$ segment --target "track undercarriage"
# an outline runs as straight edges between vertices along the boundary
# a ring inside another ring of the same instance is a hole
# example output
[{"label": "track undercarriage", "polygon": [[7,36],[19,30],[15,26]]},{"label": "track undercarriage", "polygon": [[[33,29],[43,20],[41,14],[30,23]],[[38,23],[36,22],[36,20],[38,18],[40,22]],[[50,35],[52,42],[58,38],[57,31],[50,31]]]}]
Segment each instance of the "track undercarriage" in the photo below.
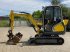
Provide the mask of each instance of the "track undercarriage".
[{"label": "track undercarriage", "polygon": [[64,39],[63,38],[58,36],[57,34],[57,36],[53,35],[47,36],[48,35],[44,36],[44,35],[39,36],[37,35],[33,38],[31,38],[28,40],[29,44],[33,44],[40,45],[62,45],[64,43]]}]

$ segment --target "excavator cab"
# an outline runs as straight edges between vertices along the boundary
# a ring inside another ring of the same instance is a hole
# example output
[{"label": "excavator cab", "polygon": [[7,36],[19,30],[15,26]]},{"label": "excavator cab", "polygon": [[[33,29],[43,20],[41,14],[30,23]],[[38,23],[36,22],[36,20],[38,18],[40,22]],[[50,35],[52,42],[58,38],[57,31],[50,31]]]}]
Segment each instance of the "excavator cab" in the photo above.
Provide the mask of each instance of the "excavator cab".
[{"label": "excavator cab", "polygon": [[29,42],[30,40],[30,44],[33,43],[41,45],[40,44],[54,45],[62,45],[64,43],[64,39],[61,37],[58,36],[61,35],[65,33],[65,25],[63,21],[62,12],[60,7],[58,6],[48,6],[43,8],[42,16],[43,20],[43,24],[40,30],[39,34],[35,35],[35,37],[34,38],[30,38]]},{"label": "excavator cab", "polygon": [[65,27],[63,21],[62,12],[60,7],[58,6],[49,6],[47,7],[46,7],[42,10],[44,10],[43,13],[43,28],[45,33],[49,35],[53,35],[52,34],[56,36],[57,35],[64,34],[65,32]]}]

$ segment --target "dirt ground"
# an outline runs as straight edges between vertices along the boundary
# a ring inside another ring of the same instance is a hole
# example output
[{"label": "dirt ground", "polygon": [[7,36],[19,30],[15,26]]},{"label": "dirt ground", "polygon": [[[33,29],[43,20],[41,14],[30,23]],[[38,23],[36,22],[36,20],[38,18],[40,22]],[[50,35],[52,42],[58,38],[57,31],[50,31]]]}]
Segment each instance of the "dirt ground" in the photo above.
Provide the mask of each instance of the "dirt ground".
[{"label": "dirt ground", "polygon": [[60,35],[64,38],[65,42],[63,45],[37,45],[39,46],[35,45],[37,46],[26,45],[25,46],[24,41],[27,41],[30,37],[35,35],[36,33],[34,31],[32,27],[15,27],[14,32],[13,30],[14,34],[18,32],[20,32],[24,35],[23,36],[21,40],[23,42],[16,45],[6,45],[6,41],[8,40],[7,36],[9,28],[7,27],[1,27],[0,30],[0,52],[70,52],[70,32],[66,32],[66,34],[64,35]]}]

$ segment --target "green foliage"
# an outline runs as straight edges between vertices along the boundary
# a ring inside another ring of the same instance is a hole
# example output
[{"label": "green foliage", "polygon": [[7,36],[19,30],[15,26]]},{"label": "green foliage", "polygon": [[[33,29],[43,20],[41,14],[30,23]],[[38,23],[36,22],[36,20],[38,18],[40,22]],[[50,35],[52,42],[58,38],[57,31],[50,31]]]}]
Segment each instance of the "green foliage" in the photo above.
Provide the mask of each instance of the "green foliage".
[{"label": "green foliage", "polygon": [[60,0],[51,0],[51,4],[53,5],[57,5],[60,4]]},{"label": "green foliage", "polygon": [[68,13],[67,13],[69,20],[70,18],[70,8],[68,8]]},{"label": "green foliage", "polygon": [[34,18],[40,18],[42,13],[40,10],[36,10],[38,11],[34,11],[32,15]]},{"label": "green foliage", "polygon": [[64,15],[68,15],[68,7],[64,6],[66,5],[61,5],[62,11],[63,16]]},{"label": "green foliage", "polygon": [[70,20],[70,8],[65,6],[66,5],[61,5],[62,11],[63,16],[67,16]]},{"label": "green foliage", "polygon": [[69,7],[65,7],[67,6],[60,3],[62,2],[59,0],[51,0],[51,4],[54,5],[60,5],[62,9],[62,12],[63,16],[68,16],[69,19],[70,17],[70,8]]},{"label": "green foliage", "polygon": [[8,27],[9,25],[8,20],[0,20],[0,27]]}]

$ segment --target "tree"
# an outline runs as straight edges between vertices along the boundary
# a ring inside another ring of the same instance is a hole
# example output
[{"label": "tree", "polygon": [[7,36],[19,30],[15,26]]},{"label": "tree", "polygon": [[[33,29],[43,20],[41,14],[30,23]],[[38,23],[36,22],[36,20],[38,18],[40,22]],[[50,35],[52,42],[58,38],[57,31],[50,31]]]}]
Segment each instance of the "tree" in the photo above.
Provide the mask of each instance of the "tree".
[{"label": "tree", "polygon": [[68,7],[64,6],[66,5],[61,5],[62,10],[62,14],[65,15],[69,16],[68,15]]},{"label": "tree", "polygon": [[68,17],[70,20],[70,8],[68,8]]},{"label": "tree", "polygon": [[54,5],[59,5],[60,4],[60,0],[51,0],[51,4]]},{"label": "tree", "polygon": [[34,18],[40,18],[42,13],[40,10],[36,10],[38,11],[34,11],[32,15]]},{"label": "tree", "polygon": [[54,5],[60,5],[62,10],[62,14],[65,16],[66,16],[70,17],[70,9],[69,11],[70,8],[65,6],[63,3],[62,5],[60,0],[51,0],[51,4]]}]

